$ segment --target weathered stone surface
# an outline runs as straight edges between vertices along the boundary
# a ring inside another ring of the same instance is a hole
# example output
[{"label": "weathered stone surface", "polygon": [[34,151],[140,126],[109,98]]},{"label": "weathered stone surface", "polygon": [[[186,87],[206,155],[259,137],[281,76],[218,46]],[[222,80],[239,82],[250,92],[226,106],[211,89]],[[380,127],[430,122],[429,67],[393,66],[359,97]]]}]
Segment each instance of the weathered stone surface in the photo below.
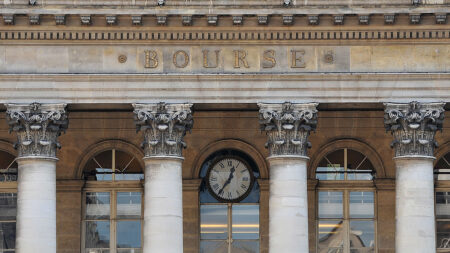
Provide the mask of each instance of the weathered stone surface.
[{"label": "weathered stone surface", "polygon": [[[412,73],[435,72],[450,72],[450,45],[400,45],[378,46],[283,46],[266,44],[255,46],[158,46],[53,46],[0,46],[0,73],[31,74],[67,74],[74,73],[97,74],[162,74],[166,73],[175,74],[187,73],[192,74],[215,73],[219,74],[258,73],[300,73],[311,72],[322,73],[327,72],[346,73],[363,72],[380,73],[405,72]],[[332,52],[334,59],[330,61],[323,57],[324,52]],[[117,60],[118,55],[124,55],[129,59],[122,63]]]}]

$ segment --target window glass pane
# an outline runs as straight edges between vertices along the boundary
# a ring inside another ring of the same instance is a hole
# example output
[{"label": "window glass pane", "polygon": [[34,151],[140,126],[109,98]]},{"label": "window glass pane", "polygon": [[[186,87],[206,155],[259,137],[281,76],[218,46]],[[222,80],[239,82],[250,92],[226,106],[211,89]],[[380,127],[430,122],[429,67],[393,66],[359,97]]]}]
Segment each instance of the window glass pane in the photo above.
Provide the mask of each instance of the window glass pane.
[{"label": "window glass pane", "polygon": [[258,253],[260,252],[259,247],[259,241],[248,241],[235,240],[232,244],[231,252],[236,253]]},{"label": "window glass pane", "polygon": [[109,219],[110,213],[110,194],[107,192],[87,192],[86,195],[86,219]]},{"label": "window glass pane", "polygon": [[344,243],[345,231],[343,221],[339,220],[340,221],[319,221],[318,228],[318,233],[319,243],[318,241],[319,252],[342,252]]},{"label": "window glass pane", "polygon": [[440,248],[449,248],[450,250],[450,221],[438,221],[436,222],[437,232],[437,247]]},{"label": "window glass pane", "polygon": [[350,192],[350,218],[373,218],[374,216],[374,193],[372,192]]},{"label": "window glass pane", "polygon": [[0,222],[0,250],[3,249],[15,249],[16,229],[16,223],[14,222]]},{"label": "window glass pane", "polygon": [[225,205],[201,205],[200,210],[200,216],[201,223],[200,227],[201,231],[201,239],[227,239],[228,233],[228,207]]},{"label": "window glass pane", "polygon": [[141,216],[141,192],[118,192],[117,195],[117,218],[121,219],[122,218],[140,218]]},{"label": "window glass pane", "polygon": [[112,179],[112,169],[104,168],[97,168],[95,169],[96,173],[95,176],[97,181],[111,181]]},{"label": "window glass pane", "polygon": [[[86,227],[85,240],[85,247],[89,253],[92,251],[88,250],[91,248],[96,249],[100,248],[107,249],[110,247],[110,222],[108,221],[86,221],[85,223]],[[94,251],[92,252],[96,252],[98,251]]]},{"label": "window glass pane", "polygon": [[228,246],[226,242],[227,241],[206,241],[202,240],[200,243],[200,253],[228,253]]},{"label": "window glass pane", "polygon": [[343,194],[342,192],[332,191],[320,191],[319,194],[319,217],[322,218],[342,218],[343,216]]},{"label": "window glass pane", "polygon": [[17,194],[15,193],[0,193],[0,220],[14,220],[16,219],[17,199]]},{"label": "window glass pane", "polygon": [[140,253],[143,251],[140,249],[117,249],[117,253]]},{"label": "window glass pane", "polygon": [[450,219],[450,192],[436,192],[436,218],[441,219]]},{"label": "window glass pane", "polygon": [[[141,246],[141,222],[139,221],[118,221],[117,224],[117,234],[116,238],[117,242],[117,248],[140,248]],[[125,251],[128,252],[132,252],[130,251]]]},{"label": "window glass pane", "polygon": [[115,176],[115,180],[118,181],[136,180],[142,180],[144,179],[144,175],[142,174],[133,174],[129,173],[117,174],[116,172]]},{"label": "window glass pane", "polygon": [[[350,221],[350,247],[359,250],[358,252],[373,252],[375,246],[374,225],[374,221]],[[370,251],[367,251],[367,249],[360,249],[362,248],[370,248]]]},{"label": "window glass pane", "polygon": [[86,248],[85,253],[110,253],[109,249],[87,249]]},{"label": "window glass pane", "polygon": [[259,205],[232,205],[232,239],[259,239]]}]

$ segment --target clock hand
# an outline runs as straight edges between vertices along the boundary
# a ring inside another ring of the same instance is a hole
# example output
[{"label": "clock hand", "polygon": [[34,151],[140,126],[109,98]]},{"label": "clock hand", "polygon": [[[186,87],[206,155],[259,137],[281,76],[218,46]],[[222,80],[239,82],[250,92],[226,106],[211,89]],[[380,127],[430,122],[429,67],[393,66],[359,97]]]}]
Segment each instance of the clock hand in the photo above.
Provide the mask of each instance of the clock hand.
[{"label": "clock hand", "polygon": [[220,195],[223,191],[226,186],[231,183],[232,178],[233,179],[235,170],[234,166],[233,166],[230,171],[231,171],[229,177],[225,183],[224,183],[223,187],[219,190],[218,194]]}]

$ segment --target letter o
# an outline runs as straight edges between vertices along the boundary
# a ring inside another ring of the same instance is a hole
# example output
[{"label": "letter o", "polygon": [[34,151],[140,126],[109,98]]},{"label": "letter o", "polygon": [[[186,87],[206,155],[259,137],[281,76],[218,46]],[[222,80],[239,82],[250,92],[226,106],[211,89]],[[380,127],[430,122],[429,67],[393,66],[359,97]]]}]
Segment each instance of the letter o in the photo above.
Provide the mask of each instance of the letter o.
[{"label": "letter o", "polygon": [[[179,50],[175,52],[173,56],[173,64],[178,68],[185,68],[189,63],[189,56],[186,52],[182,50]],[[177,58],[180,53],[184,58],[184,63],[182,64],[178,64],[177,59]]]}]

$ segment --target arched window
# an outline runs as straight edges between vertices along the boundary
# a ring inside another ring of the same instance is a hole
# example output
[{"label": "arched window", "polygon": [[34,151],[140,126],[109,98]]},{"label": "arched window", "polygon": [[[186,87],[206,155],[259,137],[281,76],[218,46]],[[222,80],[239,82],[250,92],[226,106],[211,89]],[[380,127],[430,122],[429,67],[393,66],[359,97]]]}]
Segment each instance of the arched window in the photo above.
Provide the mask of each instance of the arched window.
[{"label": "arched window", "polygon": [[331,152],[322,157],[316,168],[316,177],[319,181],[317,196],[318,205],[317,206],[317,252],[321,253],[324,252],[348,253],[359,252],[376,252],[376,247],[375,224],[376,220],[375,203],[375,192],[370,181],[375,177],[375,169],[367,156],[353,149],[343,148]]},{"label": "arched window", "polygon": [[139,161],[141,154],[136,155],[122,150],[118,150],[113,148],[100,152],[89,159],[84,166],[83,173],[84,177],[87,181],[84,191],[83,212],[83,247],[85,253],[112,253],[141,252],[142,248],[142,228],[143,208],[142,204],[143,200],[143,192],[142,185],[140,180],[143,179],[143,166]]},{"label": "arched window", "polygon": [[16,228],[17,196],[17,185],[16,185],[18,169],[17,164],[15,160],[15,156],[7,152],[0,151],[0,253],[13,252],[15,251]]},{"label": "arched window", "polygon": [[240,252],[255,253],[259,252],[259,202],[260,192],[258,183],[256,179],[259,178],[259,171],[255,163],[249,156],[242,152],[235,150],[223,150],[213,154],[206,159],[201,168],[200,177],[203,179],[200,188],[200,253],[231,252]]},{"label": "arched window", "polygon": [[375,172],[373,165],[365,155],[357,151],[347,148],[343,148],[330,153],[325,156],[320,162],[316,170],[316,178],[320,180],[371,180],[374,178]]},{"label": "arched window", "polygon": [[114,149],[110,149],[102,152],[93,157],[88,161],[83,170],[84,175],[85,179],[91,180],[104,181],[138,180],[143,179],[143,171],[136,157],[133,155],[123,151]]},{"label": "arched window", "polygon": [[450,248],[450,151],[439,158],[435,164],[434,169],[435,179],[437,180],[436,185],[437,185],[436,192],[435,200],[436,226],[436,243],[438,252],[447,252]]}]

